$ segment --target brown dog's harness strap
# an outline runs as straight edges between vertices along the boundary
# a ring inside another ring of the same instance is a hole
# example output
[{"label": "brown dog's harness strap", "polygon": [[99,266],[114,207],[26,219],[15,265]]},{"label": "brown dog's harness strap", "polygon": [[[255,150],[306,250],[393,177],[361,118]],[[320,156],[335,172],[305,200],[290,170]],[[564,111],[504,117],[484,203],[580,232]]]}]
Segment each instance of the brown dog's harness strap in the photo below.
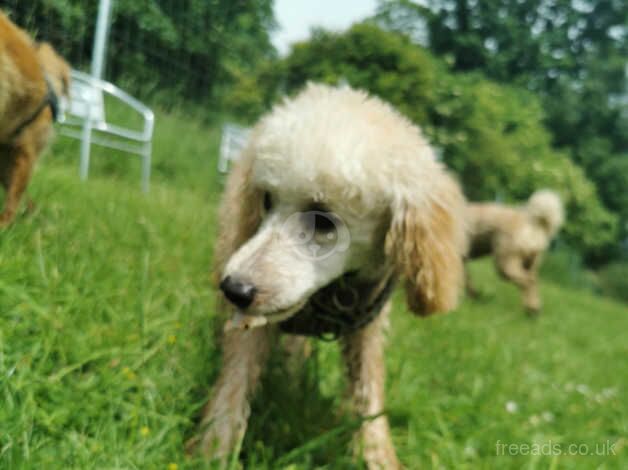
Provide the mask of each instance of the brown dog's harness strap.
[{"label": "brown dog's harness strap", "polygon": [[377,317],[392,293],[395,283],[395,278],[391,275],[387,279],[374,282],[357,279],[355,274],[348,273],[315,293],[304,307],[291,317],[279,323],[280,329],[286,333],[315,337],[325,340],[332,341],[361,329]]},{"label": "brown dog's harness strap", "polygon": [[45,80],[47,88],[47,92],[44,98],[32,114],[24,121],[17,126],[17,128],[12,131],[8,139],[9,143],[16,139],[20,135],[22,131],[34,122],[40,114],[46,107],[50,107],[53,119],[56,123],[59,115],[59,99],[52,86],[47,76],[45,76]]}]

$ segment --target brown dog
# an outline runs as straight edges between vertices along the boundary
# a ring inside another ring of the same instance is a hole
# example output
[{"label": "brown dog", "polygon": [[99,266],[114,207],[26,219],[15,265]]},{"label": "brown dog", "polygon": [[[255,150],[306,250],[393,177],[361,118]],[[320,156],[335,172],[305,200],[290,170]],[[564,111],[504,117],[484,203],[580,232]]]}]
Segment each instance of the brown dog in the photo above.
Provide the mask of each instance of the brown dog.
[{"label": "brown dog", "polygon": [[63,95],[67,97],[70,80],[70,67],[54,50],[48,43],[36,44],[26,33],[11,22],[6,15],[0,12],[0,181],[6,192],[4,209],[0,216],[0,228],[7,226],[14,218],[22,196],[28,184],[37,157],[46,147],[52,134],[52,126],[57,110],[57,101],[59,96]]}]

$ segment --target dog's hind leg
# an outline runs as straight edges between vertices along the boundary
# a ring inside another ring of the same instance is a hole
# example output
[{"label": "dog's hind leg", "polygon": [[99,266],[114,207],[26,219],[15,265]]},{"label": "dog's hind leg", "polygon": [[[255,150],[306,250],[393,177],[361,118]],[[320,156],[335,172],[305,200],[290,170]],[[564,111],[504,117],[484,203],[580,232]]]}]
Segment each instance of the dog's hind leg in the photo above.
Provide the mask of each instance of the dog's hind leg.
[{"label": "dog's hind leg", "polygon": [[20,201],[30,179],[35,158],[33,153],[28,147],[18,146],[8,150],[11,154],[9,158],[9,163],[4,167],[4,171],[0,181],[6,190],[4,210],[0,215],[0,228],[9,225],[12,221],[18,209]]},{"label": "dog's hind leg", "polygon": [[250,413],[250,399],[258,383],[268,356],[274,331],[273,327],[263,327],[249,330],[230,331],[225,334],[223,346],[223,365],[209,401],[204,409],[199,436],[188,443],[188,450],[198,449],[205,457],[223,459],[233,452],[244,435]]},{"label": "dog's hind leg", "polygon": [[476,299],[480,297],[480,293],[474,285],[471,276],[469,267],[466,262],[464,267],[465,273],[465,287],[467,295],[471,298]]},{"label": "dog's hind leg", "polygon": [[347,366],[352,404],[356,412],[365,419],[361,426],[357,439],[357,449],[362,451],[364,458],[369,470],[385,470],[401,468],[397,458],[391,438],[389,425],[386,416],[381,415],[384,411],[384,387],[385,375],[384,352],[384,334],[391,306],[389,301],[379,316],[367,326],[349,336],[343,340],[343,356]]}]

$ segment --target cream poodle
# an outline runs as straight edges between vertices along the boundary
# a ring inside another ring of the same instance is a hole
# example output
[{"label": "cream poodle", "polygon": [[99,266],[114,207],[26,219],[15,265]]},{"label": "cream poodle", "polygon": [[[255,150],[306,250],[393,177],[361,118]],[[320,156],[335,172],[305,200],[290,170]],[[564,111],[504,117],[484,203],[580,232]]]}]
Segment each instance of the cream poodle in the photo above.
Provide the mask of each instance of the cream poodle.
[{"label": "cream poodle", "polygon": [[[469,237],[467,259],[473,259],[492,254],[498,271],[504,278],[513,282],[521,291],[525,308],[531,313],[538,312],[542,306],[538,291],[538,271],[543,255],[552,239],[557,233],[564,221],[564,211],[560,198],[555,192],[548,190],[538,190],[530,197],[526,204],[519,207],[508,206],[496,203],[469,203],[467,207],[468,229]],[[472,296],[477,294],[467,273],[467,290]]]},{"label": "cream poodle", "polygon": [[199,435],[189,443],[209,458],[224,457],[236,448],[246,429],[250,411],[249,403],[277,334],[282,333],[340,339],[355,412],[366,418],[356,438],[359,447],[369,468],[399,468],[384,411],[384,328],[390,308],[390,294],[397,278],[405,283],[409,308],[419,315],[454,309],[463,284],[464,200],[458,186],[434,158],[434,153],[418,129],[381,100],[352,89],[310,84],[297,96],[278,105],[256,125],[241,158],[229,176],[220,215],[220,233],[215,249],[217,280],[233,316],[225,326],[222,370],[204,412]]}]

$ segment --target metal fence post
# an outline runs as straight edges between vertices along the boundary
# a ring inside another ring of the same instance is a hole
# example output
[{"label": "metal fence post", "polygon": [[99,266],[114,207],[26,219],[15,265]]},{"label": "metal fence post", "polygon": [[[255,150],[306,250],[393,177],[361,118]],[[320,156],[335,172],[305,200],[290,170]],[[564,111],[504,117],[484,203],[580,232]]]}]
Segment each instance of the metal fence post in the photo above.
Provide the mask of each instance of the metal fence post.
[{"label": "metal fence post", "polygon": [[89,171],[90,149],[91,143],[92,123],[91,125],[92,115],[92,107],[91,103],[87,103],[87,115],[83,125],[81,138],[80,155],[80,167],[79,172],[81,181],[87,180]]},{"label": "metal fence post", "polygon": [[[106,47],[111,17],[112,5],[112,0],[100,0],[98,13],[92,54],[91,75],[96,78],[102,79],[104,68]],[[80,178],[86,181],[89,171],[89,165],[92,129],[91,118],[91,99],[86,102],[88,107],[87,114],[87,118],[83,126],[81,142],[80,169]]]},{"label": "metal fence post", "polygon": [[94,41],[92,56],[91,75],[96,78],[101,79],[103,78],[103,74],[105,61],[105,55],[108,36],[111,17],[112,5],[112,0],[100,0],[96,27]]}]

